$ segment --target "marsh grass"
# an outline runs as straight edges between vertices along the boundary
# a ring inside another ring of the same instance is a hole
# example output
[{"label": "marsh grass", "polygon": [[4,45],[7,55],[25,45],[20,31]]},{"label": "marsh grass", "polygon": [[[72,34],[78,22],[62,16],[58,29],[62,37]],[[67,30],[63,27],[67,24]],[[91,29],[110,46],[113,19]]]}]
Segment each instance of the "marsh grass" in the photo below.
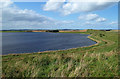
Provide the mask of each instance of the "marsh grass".
[{"label": "marsh grass", "polygon": [[94,39],[94,41],[99,41],[99,44],[94,45],[86,47],[77,48],[73,49],[65,50],[54,51],[42,52],[27,54],[26,54],[6,55],[2,56],[2,77],[113,77],[118,76],[118,36],[117,32],[109,32],[93,30],[89,30],[86,32],[83,33],[86,34],[91,34],[90,38]]}]

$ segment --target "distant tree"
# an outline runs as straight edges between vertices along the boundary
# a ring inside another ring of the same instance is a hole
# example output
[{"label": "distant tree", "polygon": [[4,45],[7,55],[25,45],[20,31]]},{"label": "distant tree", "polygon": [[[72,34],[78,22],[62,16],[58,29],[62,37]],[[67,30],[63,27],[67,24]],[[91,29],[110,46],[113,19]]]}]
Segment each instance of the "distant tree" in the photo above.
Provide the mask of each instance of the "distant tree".
[{"label": "distant tree", "polygon": [[46,30],[46,32],[59,32],[59,30]]}]

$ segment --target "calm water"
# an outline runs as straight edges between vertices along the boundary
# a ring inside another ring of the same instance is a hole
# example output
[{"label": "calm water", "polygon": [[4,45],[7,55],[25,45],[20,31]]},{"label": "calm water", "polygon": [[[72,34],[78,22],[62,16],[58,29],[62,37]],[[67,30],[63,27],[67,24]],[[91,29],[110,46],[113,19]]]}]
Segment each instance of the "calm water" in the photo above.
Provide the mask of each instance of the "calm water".
[{"label": "calm water", "polygon": [[19,33],[3,33],[2,36],[2,50],[3,48],[2,52],[3,52],[2,54],[18,53],[30,53],[42,51],[56,50],[60,50],[72,48],[86,46],[87,46],[97,43],[87,38],[88,35],[86,34],[80,34],[64,33],[52,33],[40,32],[36,33],[32,32],[21,32]]}]

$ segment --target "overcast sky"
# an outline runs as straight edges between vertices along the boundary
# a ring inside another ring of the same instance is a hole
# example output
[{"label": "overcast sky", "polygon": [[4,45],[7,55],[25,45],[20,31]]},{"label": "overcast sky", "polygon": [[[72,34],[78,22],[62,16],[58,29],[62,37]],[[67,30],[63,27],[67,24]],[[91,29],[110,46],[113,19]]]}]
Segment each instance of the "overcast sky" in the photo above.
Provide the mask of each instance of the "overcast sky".
[{"label": "overcast sky", "polygon": [[[109,0],[94,0],[94,2],[80,2],[82,0],[78,0],[79,2],[75,2],[72,0],[67,0],[67,3],[65,0],[61,0],[61,2],[57,2],[56,0],[49,0],[46,2],[13,2],[9,0],[3,0],[7,2],[3,2],[2,5],[2,29],[118,29],[118,3],[116,2],[106,2]],[[1,10],[1,6],[0,8]]]}]

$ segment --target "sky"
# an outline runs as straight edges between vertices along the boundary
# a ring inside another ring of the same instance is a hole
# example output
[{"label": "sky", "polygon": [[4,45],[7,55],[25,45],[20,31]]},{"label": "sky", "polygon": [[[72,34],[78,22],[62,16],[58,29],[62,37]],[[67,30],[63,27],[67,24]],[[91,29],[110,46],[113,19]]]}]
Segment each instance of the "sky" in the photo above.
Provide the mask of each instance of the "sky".
[{"label": "sky", "polygon": [[80,2],[75,2],[71,0],[66,0],[68,1],[62,0],[60,1],[62,2],[58,2],[54,0],[49,0],[45,2],[13,2],[9,0],[5,0],[4,2],[3,0],[2,6],[0,9],[2,9],[2,28],[3,30],[16,29],[118,29],[118,3],[116,2],[108,2],[108,0],[102,0],[104,1],[97,0],[93,2],[81,2],[81,0],[77,0]]}]

